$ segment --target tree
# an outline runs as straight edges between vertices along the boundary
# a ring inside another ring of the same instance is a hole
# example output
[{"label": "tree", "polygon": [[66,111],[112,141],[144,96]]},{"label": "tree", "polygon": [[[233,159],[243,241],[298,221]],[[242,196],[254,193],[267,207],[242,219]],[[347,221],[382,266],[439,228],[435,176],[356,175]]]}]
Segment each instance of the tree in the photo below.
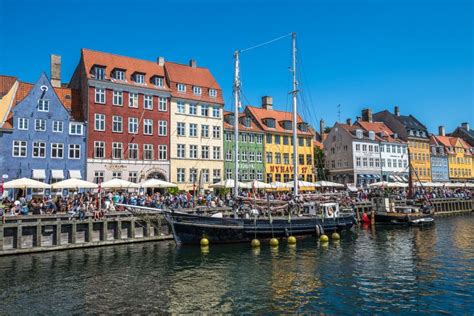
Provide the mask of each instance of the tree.
[{"label": "tree", "polygon": [[315,163],[314,165],[318,180],[326,180],[328,175],[328,171],[325,167],[325,156],[324,151],[320,148],[316,146],[314,148],[314,159]]}]

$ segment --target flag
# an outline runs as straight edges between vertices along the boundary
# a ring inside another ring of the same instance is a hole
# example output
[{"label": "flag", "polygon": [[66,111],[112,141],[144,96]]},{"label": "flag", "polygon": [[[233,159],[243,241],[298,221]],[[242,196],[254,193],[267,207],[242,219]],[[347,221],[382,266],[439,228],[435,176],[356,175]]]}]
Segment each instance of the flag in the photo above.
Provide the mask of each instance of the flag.
[{"label": "flag", "polygon": [[288,223],[291,223],[291,212],[289,212],[288,217]]},{"label": "flag", "polygon": [[273,223],[273,219],[271,213],[271,211],[269,211],[269,221],[271,225]]},{"label": "flag", "polygon": [[4,191],[4,181],[2,177],[2,180],[0,184],[0,196],[2,196]]}]

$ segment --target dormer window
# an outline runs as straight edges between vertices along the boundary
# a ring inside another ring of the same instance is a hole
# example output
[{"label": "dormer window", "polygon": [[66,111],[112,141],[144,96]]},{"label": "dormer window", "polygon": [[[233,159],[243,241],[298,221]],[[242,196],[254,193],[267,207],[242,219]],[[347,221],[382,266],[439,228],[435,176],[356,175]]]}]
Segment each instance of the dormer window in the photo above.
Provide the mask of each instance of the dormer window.
[{"label": "dormer window", "polygon": [[425,137],[425,132],[421,132],[421,137]]},{"label": "dormer window", "polygon": [[414,134],[413,130],[409,130],[409,134],[410,136],[414,136]]},{"label": "dormer window", "polygon": [[154,78],[153,76],[153,84],[158,87],[163,87],[164,82],[164,78],[162,77],[155,76]]},{"label": "dormer window", "polygon": [[308,131],[307,124],[305,123],[299,123],[298,126],[299,130],[303,132],[307,132]]},{"label": "dormer window", "polygon": [[184,84],[180,83],[178,83],[177,86],[177,91],[180,92],[186,92],[186,86]]},{"label": "dormer window", "polygon": [[38,111],[43,112],[49,112],[49,100],[44,99],[40,99],[39,101],[38,99]]},{"label": "dormer window", "polygon": [[120,69],[116,69],[114,72],[114,79],[122,81],[125,81],[125,71]]},{"label": "dormer window", "polygon": [[356,132],[356,136],[358,139],[362,139],[363,137],[363,131],[361,129],[357,129]]},{"label": "dormer window", "polygon": [[242,124],[246,127],[249,128],[251,124],[251,118],[246,116],[246,118],[245,116],[242,120]]},{"label": "dormer window", "polygon": [[290,121],[285,121],[281,122],[282,129],[283,127],[286,130],[291,130],[292,128],[292,122]]},{"label": "dormer window", "polygon": [[98,66],[94,66],[93,70],[93,74],[95,78],[95,79],[100,80],[104,80],[105,78],[105,67]]},{"label": "dormer window", "polygon": [[202,91],[201,87],[195,86],[193,86],[193,94],[197,95],[201,95]]},{"label": "dormer window", "polygon": [[134,78],[135,82],[138,84],[144,84],[145,82],[145,75],[142,73],[135,73]]},{"label": "dormer window", "polygon": [[368,133],[370,141],[371,140],[375,140],[375,132],[374,131],[369,131]]},{"label": "dormer window", "polygon": [[418,138],[420,136],[420,132],[418,131],[416,131],[415,134]]},{"label": "dormer window", "polygon": [[267,126],[267,127],[271,128],[275,128],[275,120],[271,118],[268,118],[264,120],[264,122]]},{"label": "dormer window", "polygon": [[217,91],[214,89],[209,89],[209,96],[212,97],[217,97]]}]

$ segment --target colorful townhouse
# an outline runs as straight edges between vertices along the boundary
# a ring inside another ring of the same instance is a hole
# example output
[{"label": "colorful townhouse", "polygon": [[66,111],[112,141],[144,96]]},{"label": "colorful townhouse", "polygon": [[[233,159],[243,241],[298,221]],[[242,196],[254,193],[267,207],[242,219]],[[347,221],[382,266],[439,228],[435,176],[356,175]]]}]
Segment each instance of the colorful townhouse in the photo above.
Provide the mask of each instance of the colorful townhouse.
[{"label": "colorful townhouse", "polygon": [[436,142],[443,146],[448,158],[449,178],[451,182],[472,180],[474,176],[474,170],[472,169],[473,157],[470,147],[464,140],[458,137],[448,136],[445,135],[445,131],[443,126],[440,126],[439,131],[439,135],[432,137]]},{"label": "colorful townhouse", "polygon": [[224,161],[223,146],[223,99],[222,90],[209,70],[203,67],[198,67],[195,60],[191,60],[188,65],[166,62],[165,66],[167,83],[171,90],[171,130],[170,157],[171,161],[170,180],[178,185],[179,190],[193,191],[197,189],[208,189],[210,184],[223,180]]},{"label": "colorful townhouse", "polygon": [[[431,156],[432,178],[432,182],[449,182],[449,177],[448,156],[444,146],[437,138],[434,134],[430,138]],[[441,134],[444,132],[440,130]]]},{"label": "colorful townhouse", "polygon": [[361,128],[367,133],[374,132],[379,140],[379,146],[381,174],[381,180],[391,182],[407,182],[409,169],[408,166],[408,154],[407,143],[401,140],[396,133],[395,133],[382,122],[373,122],[370,113],[370,109],[364,109],[362,112],[362,118],[355,123],[355,125]]},{"label": "colorful townhouse", "polygon": [[[459,126],[450,134],[447,136],[458,137],[464,140],[469,146],[471,155],[474,157],[474,130],[470,128],[470,126],[468,122],[464,122]],[[472,159],[472,164],[471,168],[474,173],[474,159]]]},{"label": "colorful townhouse", "polygon": [[329,180],[344,184],[354,184],[359,187],[365,186],[371,183],[380,181],[382,172],[380,158],[380,149],[379,145],[382,140],[373,130],[366,131],[360,126],[353,124],[349,119],[346,124],[336,123],[331,129],[324,141],[324,148],[326,167],[329,173]]},{"label": "colorful townhouse", "polygon": [[80,90],[82,104],[78,106],[83,112],[88,123],[87,136],[88,141],[87,152],[87,179],[97,183],[115,178],[124,179],[133,182],[139,182],[152,177],[170,181],[170,102],[171,90],[166,79],[164,58],[158,58],[155,62],[86,49],[82,49],[80,60],[71,79],[70,87]]},{"label": "colorful townhouse", "polygon": [[[382,122],[398,135],[399,138],[408,144],[408,150],[410,158],[410,162],[411,166],[410,171],[414,181],[428,182],[431,181],[431,160],[430,155],[431,151],[430,144],[430,138],[426,127],[412,115],[401,115],[398,106],[396,106],[393,114],[386,110],[373,114],[373,120],[376,121]],[[372,116],[372,112],[368,115]]]},{"label": "colorful townhouse", "polygon": [[60,56],[52,56],[52,72],[53,76],[50,81],[44,72],[35,84],[24,83],[16,79],[2,98],[1,105],[1,111],[4,115],[1,121],[0,136],[0,174],[7,175],[9,180],[24,177],[31,178],[48,183],[52,183],[69,178],[84,178],[86,169],[85,159],[86,151],[86,127],[81,112],[73,110],[75,104],[80,102],[78,91],[62,87],[60,81]]},{"label": "colorful townhouse", "polygon": [[[244,111],[245,115],[251,117],[260,129],[264,131],[265,135],[264,140],[264,160],[265,172],[264,176],[265,182],[270,183],[275,181],[282,182],[287,182],[293,180],[293,133],[292,128],[293,114],[290,112],[274,110],[272,97],[268,96],[263,96],[261,107],[247,106]],[[300,180],[311,182],[315,180],[313,166],[314,144],[314,135],[309,128],[309,124],[303,121],[301,117],[297,114],[297,134],[298,144],[297,149],[298,157],[296,157],[298,165],[298,173]]]},{"label": "colorful townhouse", "polygon": [[[251,116],[244,113],[239,115],[239,140],[238,138],[239,181],[249,181],[253,180],[264,181],[264,177],[265,169],[263,159],[264,147],[263,143],[264,135],[263,130],[259,128],[257,124]],[[225,175],[225,179],[234,179],[235,175],[235,149],[234,126],[234,112],[224,112],[224,148],[225,160],[224,165]]]}]

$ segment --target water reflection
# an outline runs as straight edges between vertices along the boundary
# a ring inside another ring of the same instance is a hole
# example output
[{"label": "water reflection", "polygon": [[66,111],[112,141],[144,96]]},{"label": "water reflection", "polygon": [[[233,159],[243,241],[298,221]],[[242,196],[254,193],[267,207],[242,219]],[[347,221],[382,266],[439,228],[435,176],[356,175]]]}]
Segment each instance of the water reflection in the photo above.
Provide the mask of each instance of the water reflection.
[{"label": "water reflection", "polygon": [[314,238],[299,239],[297,245],[288,245],[282,241],[275,250],[263,242],[261,247],[252,249],[249,244],[200,247],[177,247],[171,242],[128,245],[0,258],[0,306],[2,313],[12,315],[38,313],[42,314],[89,313],[189,313],[198,311],[220,313],[255,313],[312,312],[334,314],[371,313],[443,312],[461,314],[472,311],[474,291],[474,216],[439,219],[434,227],[426,228],[363,228],[342,234],[341,241],[321,243]]}]

